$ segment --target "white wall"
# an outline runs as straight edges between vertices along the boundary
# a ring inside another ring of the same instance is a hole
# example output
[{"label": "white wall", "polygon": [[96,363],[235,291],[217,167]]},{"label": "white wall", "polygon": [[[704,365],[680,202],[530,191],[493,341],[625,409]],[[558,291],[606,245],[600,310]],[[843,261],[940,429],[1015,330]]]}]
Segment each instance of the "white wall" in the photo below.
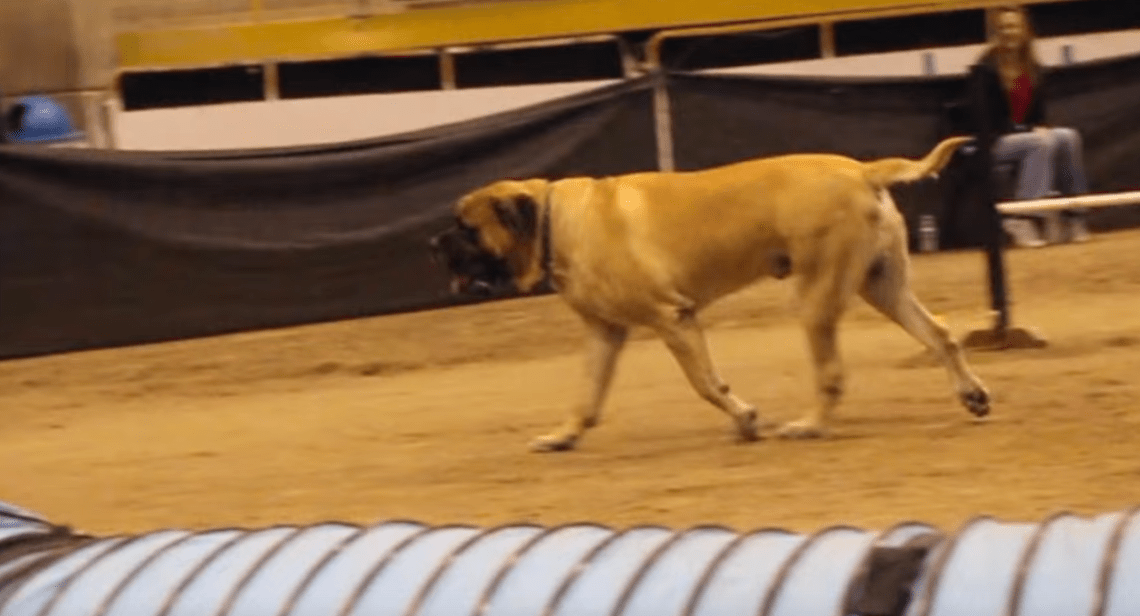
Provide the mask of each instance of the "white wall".
[{"label": "white wall", "polygon": [[253,102],[124,112],[112,109],[111,118],[115,148],[137,150],[185,150],[271,147],[342,142],[399,133],[471,119],[564,97],[616,83],[612,80],[505,87]]},{"label": "white wall", "polygon": [[[110,112],[114,148],[137,150],[186,150],[270,147],[341,142],[393,134],[452,123],[535,104],[612,84],[616,81],[590,82],[339,97],[263,102],[124,112],[113,108]],[[925,51],[900,52],[712,70],[707,72],[722,74],[834,76],[910,76],[926,74],[924,54],[931,54],[935,74],[964,74],[983,46],[975,45]],[[1054,65],[1062,63],[1062,47],[1069,45],[1075,63],[1140,52],[1140,29],[1113,33],[1041,39],[1037,47],[1043,63]]]},{"label": "white wall", "polygon": [[[895,52],[752,66],[709,70],[712,74],[733,74],[829,76],[913,76],[926,74],[924,54],[932,56],[935,74],[964,74],[984,48],[983,44],[919,51]],[[1073,62],[1083,62],[1140,53],[1140,30],[1127,30],[1118,32],[1038,39],[1036,46],[1040,61],[1048,65],[1063,64],[1063,47],[1070,46]]]}]

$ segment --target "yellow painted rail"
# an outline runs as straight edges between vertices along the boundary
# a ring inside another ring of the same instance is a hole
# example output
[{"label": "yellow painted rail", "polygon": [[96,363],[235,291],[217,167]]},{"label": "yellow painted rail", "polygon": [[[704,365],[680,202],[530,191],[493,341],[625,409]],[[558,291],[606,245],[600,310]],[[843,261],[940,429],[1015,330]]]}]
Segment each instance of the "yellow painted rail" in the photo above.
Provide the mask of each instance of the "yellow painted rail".
[{"label": "yellow painted rail", "polygon": [[[424,0],[388,0],[388,5],[406,9],[376,14],[351,14],[344,4],[319,6],[320,0],[310,9],[326,11],[326,16],[290,17],[270,9],[269,0],[249,0],[249,11],[216,16],[214,25],[158,26],[117,31],[115,39],[119,70],[213,66],[249,62],[342,57],[360,54],[439,49],[446,46],[496,43],[592,35],[634,30],[653,30],[667,38],[868,18],[982,8],[1008,2],[1000,0],[492,0],[453,5],[443,0],[438,5],[420,4],[425,8],[406,8]],[[1021,0],[1021,4],[1038,4],[1065,0]]]},{"label": "yellow painted rail", "polygon": [[208,26],[157,27],[116,33],[119,69],[207,66],[277,59],[300,59],[438,48],[442,46],[562,37],[643,29],[657,30],[697,25],[767,20],[798,16],[807,17],[849,12],[886,11],[897,8],[937,10],[971,2],[896,0],[520,0],[434,8],[413,8],[388,14],[277,19],[263,9],[261,0],[251,0],[250,12],[226,17],[231,23]]}]

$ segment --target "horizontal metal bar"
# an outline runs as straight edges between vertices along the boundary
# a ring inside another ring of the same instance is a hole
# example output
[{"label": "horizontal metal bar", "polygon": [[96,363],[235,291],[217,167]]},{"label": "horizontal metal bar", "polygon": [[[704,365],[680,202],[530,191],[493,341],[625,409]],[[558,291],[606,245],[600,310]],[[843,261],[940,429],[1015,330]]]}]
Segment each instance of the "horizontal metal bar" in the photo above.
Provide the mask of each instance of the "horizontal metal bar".
[{"label": "horizontal metal bar", "polygon": [[1030,200],[1001,202],[996,205],[1000,212],[1006,215],[1080,208],[1108,207],[1140,204],[1140,191],[1130,191],[1117,193],[1071,196]]},{"label": "horizontal metal bar", "polygon": [[[942,0],[931,2],[900,2],[890,6],[873,7],[857,6],[852,3],[841,9],[825,12],[800,11],[798,15],[715,25],[687,27],[662,30],[651,37],[646,44],[647,65],[654,68],[659,67],[661,62],[661,48],[665,40],[702,36],[722,36],[809,25],[829,26],[846,21],[900,17],[955,11],[986,9],[1007,4],[1006,0]],[[1065,0],[1025,0],[1022,4],[1041,4]]]},{"label": "horizontal metal bar", "polygon": [[91,88],[43,88],[23,90],[16,90],[4,93],[3,99],[11,99],[26,96],[60,96],[58,97],[102,94],[106,94],[114,91],[110,88],[106,87],[93,87]]}]

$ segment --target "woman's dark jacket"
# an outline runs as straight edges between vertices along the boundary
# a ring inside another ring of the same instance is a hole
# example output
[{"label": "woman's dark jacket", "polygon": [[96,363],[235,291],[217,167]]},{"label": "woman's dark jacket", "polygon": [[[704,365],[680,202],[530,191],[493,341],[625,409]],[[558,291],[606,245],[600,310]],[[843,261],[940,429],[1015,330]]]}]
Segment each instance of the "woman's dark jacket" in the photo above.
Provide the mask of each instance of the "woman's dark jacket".
[{"label": "woman's dark jacket", "polygon": [[1039,66],[1034,67],[1035,74],[1034,85],[1030,101],[1023,124],[1015,125],[1012,119],[1008,96],[1002,84],[994,51],[990,50],[979,59],[975,66],[974,77],[980,80],[979,86],[986,101],[981,110],[985,117],[976,118],[976,122],[985,122],[995,137],[1014,132],[1022,132],[1045,124],[1046,112],[1045,105],[1047,77],[1046,72]]}]

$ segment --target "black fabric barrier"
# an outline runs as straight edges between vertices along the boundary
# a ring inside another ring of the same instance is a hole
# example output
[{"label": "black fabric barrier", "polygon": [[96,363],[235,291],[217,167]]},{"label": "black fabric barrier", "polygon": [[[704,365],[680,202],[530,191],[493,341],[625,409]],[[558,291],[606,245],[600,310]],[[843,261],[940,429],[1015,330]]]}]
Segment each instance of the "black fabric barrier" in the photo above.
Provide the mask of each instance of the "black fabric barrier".
[{"label": "black fabric barrier", "polygon": [[446,279],[427,253],[427,239],[447,225],[455,198],[481,184],[505,177],[557,177],[635,172],[657,167],[649,82],[640,80],[465,123],[383,139],[324,147],[231,152],[136,153],[7,146],[0,148],[0,358],[166,340],[439,306],[457,302],[446,293]]},{"label": "black fabric barrier", "polygon": [[[695,169],[752,157],[806,151],[837,152],[863,159],[891,156],[920,156],[942,137],[970,132],[968,114],[960,108],[966,92],[964,76],[885,79],[771,77],[680,73],[670,76],[669,87],[677,168]],[[1084,138],[1087,170],[1092,192],[1140,191],[1140,55],[1057,68],[1050,81],[1050,123],[1078,128]],[[979,247],[984,233],[979,224],[976,172],[965,155],[956,157],[937,180],[928,180],[892,190],[913,231],[920,213],[932,213],[939,219],[944,247]],[[1089,216],[1092,228],[1100,230],[1140,226],[1140,207],[1094,209]]]},{"label": "black fabric barrier", "polygon": [[[165,340],[451,305],[443,274],[426,253],[426,239],[447,224],[455,198],[482,183],[505,177],[601,176],[657,168],[650,77],[508,113],[395,137],[321,147],[244,151],[139,153],[50,149],[17,145],[0,145],[0,358]],[[677,73],[667,76],[677,168],[687,170],[786,152],[839,152],[862,158],[923,155],[941,137],[970,130],[958,107],[965,85],[961,77],[889,79],[805,79]],[[1140,190],[1140,56],[1060,68],[1051,81],[1051,119],[1082,131],[1093,192]],[[940,218],[944,247],[977,246],[981,241],[975,176],[967,156],[958,156],[939,178],[894,190],[910,225],[927,211]],[[1096,209],[1090,218],[1094,230],[1140,226],[1140,207]]]},{"label": "black fabric barrier", "polygon": [[[964,83],[956,78],[911,79],[818,79],[705,74],[675,74],[670,77],[669,85],[677,169],[698,169],[747,158],[801,152],[834,152],[865,160],[889,156],[923,156],[949,129],[945,105],[960,95]],[[939,187],[929,180],[893,189],[896,200],[912,224],[918,212],[927,212],[942,217]]]}]

